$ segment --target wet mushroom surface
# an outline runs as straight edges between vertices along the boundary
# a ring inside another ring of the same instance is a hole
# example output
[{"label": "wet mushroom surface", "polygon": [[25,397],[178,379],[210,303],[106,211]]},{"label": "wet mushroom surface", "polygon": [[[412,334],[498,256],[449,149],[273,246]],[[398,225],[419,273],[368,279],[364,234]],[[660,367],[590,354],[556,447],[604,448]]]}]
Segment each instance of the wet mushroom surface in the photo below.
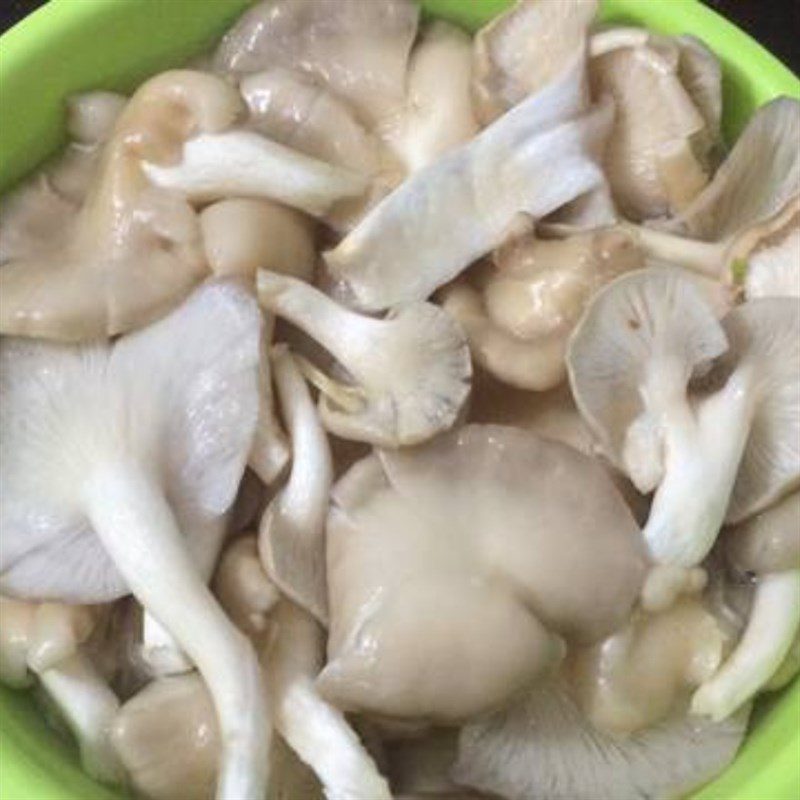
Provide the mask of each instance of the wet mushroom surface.
[{"label": "wet mushroom surface", "polygon": [[58,736],[73,739],[84,772],[130,797],[154,800],[667,800],[692,795],[735,760],[763,694],[783,691],[800,668],[800,101],[778,96],[757,109],[736,141],[725,140],[721,63],[702,40],[598,21],[598,0],[516,0],[476,32],[422,14],[415,0],[259,0],[240,16],[210,51],[123,94],[92,90],[64,99],[65,147],[0,199],[0,683],[31,696]]}]

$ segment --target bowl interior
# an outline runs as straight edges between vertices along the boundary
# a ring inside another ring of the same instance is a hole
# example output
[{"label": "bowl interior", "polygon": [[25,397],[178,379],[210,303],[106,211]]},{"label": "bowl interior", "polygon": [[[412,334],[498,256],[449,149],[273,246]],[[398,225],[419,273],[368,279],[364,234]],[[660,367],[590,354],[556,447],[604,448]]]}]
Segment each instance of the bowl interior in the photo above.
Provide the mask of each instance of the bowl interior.
[{"label": "bowl interior", "polygon": [[[154,72],[178,64],[211,44],[249,2],[246,0],[84,0],[54,0],[2,37],[0,53],[0,116],[0,190],[5,190],[63,142],[63,98],[71,92],[93,88],[128,90]],[[787,68],[742,32],[695,0],[604,0],[603,19],[614,22],[644,25],[663,33],[699,35],[718,55],[724,67],[725,132],[732,139],[757,106],[779,94],[800,95],[800,82]],[[79,769],[74,748],[49,730],[26,694],[0,688],[0,796],[9,800],[113,800],[121,795],[91,781]],[[695,796],[696,800],[797,800],[800,782],[800,680],[794,686],[756,708],[754,727],[734,765],[726,773]],[[421,0],[426,12],[474,29],[507,5],[510,0]]]}]

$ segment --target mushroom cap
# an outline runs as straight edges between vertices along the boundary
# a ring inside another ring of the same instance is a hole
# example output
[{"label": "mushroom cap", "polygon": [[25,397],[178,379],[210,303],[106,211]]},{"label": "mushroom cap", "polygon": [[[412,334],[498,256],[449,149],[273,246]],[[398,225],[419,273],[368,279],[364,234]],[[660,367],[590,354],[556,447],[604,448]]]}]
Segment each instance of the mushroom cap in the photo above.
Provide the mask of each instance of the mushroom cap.
[{"label": "mushroom cap", "polygon": [[707,241],[721,241],[731,239],[744,230],[764,223],[781,212],[792,199],[800,195],[800,154],[796,145],[800,134],[800,101],[786,97],[780,97],[760,107],[752,117],[730,153],[706,188],[668,226],[671,230]]},{"label": "mushroom cap", "polygon": [[0,346],[0,476],[2,537],[0,543],[0,586],[3,591],[30,597],[88,602],[106,602],[127,593],[126,585],[91,528],[85,512],[82,486],[96,471],[122,457],[133,458],[149,468],[161,483],[186,535],[192,535],[197,517],[218,517],[232,504],[241,477],[257,414],[257,367],[261,318],[254,300],[245,290],[231,283],[216,283],[204,285],[168,317],[111,345],[103,343],[77,347],[6,337]]},{"label": "mushroom cap", "polygon": [[698,720],[681,713],[659,724],[624,739],[617,739],[594,729],[565,690],[556,683],[536,688],[525,700],[487,719],[469,724],[462,729],[459,742],[459,756],[452,774],[457,782],[513,800],[529,800],[533,797],[545,797],[551,800],[644,800],[648,798],[686,796],[722,771],[733,759],[745,735],[748,713],[743,711],[719,724]]},{"label": "mushroom cap", "polygon": [[475,138],[410,176],[396,190],[375,206],[341,242],[324,256],[333,277],[342,282],[359,308],[376,311],[424,299],[506,239],[521,213],[537,220],[603,183],[603,177],[595,154],[611,123],[612,110],[610,102],[585,111],[581,86],[581,65],[577,59],[557,79],[479,133]]},{"label": "mushroom cap", "polygon": [[419,7],[410,0],[331,0],[321,3],[298,0],[265,0],[246,12],[222,39],[215,56],[216,69],[240,75],[277,67],[296,68],[298,64],[314,80],[352,104],[364,122],[370,126],[378,124],[403,103],[407,63],[417,29]]},{"label": "mushroom cap", "polygon": [[185,70],[162,73],[143,84],[117,119],[94,182],[85,201],[62,241],[51,241],[51,247],[33,257],[13,261],[0,269],[0,289],[4,298],[0,313],[0,330],[5,334],[73,341],[101,338],[129,331],[162,316],[185,297],[206,272],[196,215],[182,196],[152,186],[142,171],[143,158],[161,163],[176,158],[184,138],[199,131],[219,130],[231,124],[242,104],[235,89],[217,77]]},{"label": "mushroom cap", "polygon": [[472,94],[476,113],[482,123],[487,124],[521,101],[528,95],[541,89],[554,79],[575,54],[585,48],[589,27],[596,15],[599,4],[596,0],[563,0],[554,3],[547,0],[519,0],[512,8],[494,18],[477,33],[474,39],[474,52],[472,72]]},{"label": "mushroom cap", "polygon": [[754,390],[752,423],[727,511],[726,523],[737,523],[766,508],[782,496],[800,486],[800,300],[793,298],[763,298],[750,301],[736,308],[725,317],[722,323],[731,347],[721,360],[720,369],[724,374],[734,365],[737,373],[743,374]]},{"label": "mushroom cap", "polygon": [[682,35],[674,38],[679,50],[678,75],[683,86],[704,118],[707,131],[715,142],[719,142],[723,108],[722,91],[722,70],[718,59],[702,40],[692,35]]},{"label": "mushroom cap", "polygon": [[728,559],[739,569],[759,574],[785,571],[791,569],[800,569],[800,492],[795,491],[760,513],[737,525],[727,529],[725,533],[724,546]]},{"label": "mushroom cap", "polygon": [[606,147],[605,166],[613,197],[626,217],[636,220],[665,216],[675,207],[673,195],[677,190],[679,203],[691,199],[707,184],[703,155],[694,153],[693,140],[705,133],[705,119],[680,81],[680,50],[676,41],[650,34],[644,43],[635,41],[632,46],[619,46],[591,59],[588,65],[593,95],[609,94],[614,98],[615,114],[614,126]]},{"label": "mushroom cap", "polygon": [[378,139],[364,127],[348,104],[301,72],[283,67],[275,67],[270,69],[243,77],[240,83],[240,90],[250,113],[248,125],[269,138],[320,160],[369,175],[376,175],[381,170],[382,156]]},{"label": "mushroom cap", "polygon": [[[644,560],[637,527],[603,468],[567,447],[512,428],[470,425],[412,450],[386,451],[357,463],[336,486],[328,524],[328,570],[331,617],[329,661],[320,678],[320,689],[337,704],[389,716],[455,720],[491,709],[541,676],[563,653],[556,632],[574,640],[591,641],[614,629],[628,614],[641,584]],[[468,672],[457,666],[469,662]],[[512,625],[516,636],[506,636]]]},{"label": "mushroom cap", "polygon": [[311,281],[313,277],[316,261],[313,221],[296,210],[264,199],[233,198],[217,202],[202,210],[199,217],[206,257],[212,273],[220,277],[240,276],[253,279],[258,267]]},{"label": "mushroom cap", "polygon": [[663,374],[685,388],[694,374],[707,368],[728,347],[725,333],[695,285],[677,269],[651,268],[622,276],[601,290],[592,301],[570,340],[567,364],[573,395],[577,405],[607,456],[625,472],[636,472],[640,463],[660,464],[660,437],[656,420],[649,414],[642,391],[650,375]]}]

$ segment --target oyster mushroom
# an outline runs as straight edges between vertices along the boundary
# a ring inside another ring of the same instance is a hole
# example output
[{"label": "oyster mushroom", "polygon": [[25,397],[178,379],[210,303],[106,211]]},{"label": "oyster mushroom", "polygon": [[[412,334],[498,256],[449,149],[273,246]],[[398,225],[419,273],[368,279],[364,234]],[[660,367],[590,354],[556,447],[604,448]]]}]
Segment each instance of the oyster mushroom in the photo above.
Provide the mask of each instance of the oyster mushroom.
[{"label": "oyster mushroom", "polygon": [[383,136],[408,173],[412,173],[427,166],[447,152],[471,140],[478,131],[470,96],[472,45],[470,37],[458,28],[440,20],[428,24],[423,30],[419,41],[412,52],[406,80],[406,96],[404,104],[396,113],[392,125],[386,128]]},{"label": "oyster mushroom", "polygon": [[477,116],[483,124],[488,124],[533,93],[540,90],[557,77],[578,52],[585,50],[589,28],[597,13],[598,0],[565,0],[555,3],[544,0],[518,0],[512,8],[490,21],[475,35],[472,74],[472,95]]},{"label": "oyster mushroom", "polygon": [[[114,721],[111,741],[126,767],[132,784],[137,791],[151,800],[211,800],[214,796],[215,773],[221,747],[221,738],[212,700],[202,680],[196,674],[155,680],[125,703]],[[318,782],[279,738],[274,737],[269,755],[270,782],[265,800],[314,800],[321,797]]]},{"label": "oyster mushroom", "polygon": [[217,796],[226,800],[257,800],[263,787],[268,731],[260,709],[261,688],[256,657],[249,643],[229,622],[202,581],[184,538],[196,531],[186,520],[219,518],[233,502],[252,437],[257,411],[257,375],[261,318],[254,300],[242,289],[225,283],[205,285],[168,317],[111,345],[99,343],[79,348],[7,338],[0,351],[3,401],[0,416],[0,488],[3,493],[0,589],[22,596],[90,602],[110,601],[131,591],[175,639],[209,684],[223,731],[223,757]]},{"label": "oyster mushroom", "polygon": [[696,270],[718,279],[733,280],[737,271],[759,248],[797,225],[797,216],[800,211],[800,157],[796,145],[800,132],[800,101],[781,96],[759,108],[710,183],[675,219],[661,225],[659,229],[640,227],[635,229],[641,244],[652,256]]},{"label": "oyster mushroom", "polygon": [[748,713],[744,711],[719,724],[699,721],[679,713],[653,727],[640,731],[623,740],[596,730],[580,711],[574,700],[562,686],[552,683],[534,690],[525,700],[486,719],[468,724],[461,730],[458,759],[452,773],[457,782],[513,800],[529,800],[533,797],[546,797],[550,800],[644,800],[648,798],[686,796],[718,774],[733,760],[746,732]]},{"label": "oyster mushroom", "polygon": [[215,68],[239,76],[276,67],[299,68],[309,77],[352,105],[365,125],[380,132],[387,119],[403,102],[408,59],[416,33],[419,9],[412,0],[328,0],[322,4],[301,0],[263,0],[245,13],[223,38],[215,55]]},{"label": "oyster mushroom", "polygon": [[563,640],[591,642],[609,633],[625,619],[640,588],[644,564],[637,526],[603,468],[568,447],[510,427],[470,425],[413,450],[385,451],[357,463],[335,487],[327,532],[330,620],[329,659],[317,682],[323,695],[343,709],[391,717],[453,722],[493,709],[547,673],[564,654]]},{"label": "oyster mushroom", "polygon": [[[708,131],[706,117],[695,104],[693,96],[681,82],[681,49],[677,41],[649,33],[644,40],[636,29],[596,33],[593,43],[595,54],[588,65],[593,95],[609,94],[614,98],[615,114],[614,126],[605,151],[605,167],[614,199],[626,217],[636,220],[660,217],[686,207],[708,182],[710,169],[710,151],[716,131]],[[613,46],[606,47],[599,41],[606,37],[613,37]]]},{"label": "oyster mushroom", "polygon": [[241,108],[237,92],[217,77],[186,71],[173,71],[156,76],[139,89],[117,120],[95,182],[63,241],[57,241],[44,253],[10,262],[0,268],[0,291],[4,297],[0,312],[1,333],[73,341],[111,336],[139,327],[164,314],[185,297],[206,272],[196,215],[181,196],[152,186],[143,169],[144,160],[168,161],[175,156],[185,138],[197,132],[214,132],[229,126]]},{"label": "oyster mushroom", "polygon": [[453,425],[468,395],[471,370],[468,348],[458,325],[441,309],[429,303],[411,304],[382,320],[370,318],[345,309],[316,289],[295,279],[259,270],[257,284],[260,303],[268,311],[298,327],[331,354],[347,372],[347,378],[341,381],[317,375],[316,381],[321,391],[319,408],[323,424],[332,432],[343,437],[391,447],[420,442]]},{"label": "oyster mushroom", "polygon": [[333,800],[347,800],[351,798],[369,798],[373,800],[392,800],[388,785],[373,760],[340,710],[321,698],[314,682],[324,662],[324,633],[316,621],[300,608],[285,600],[278,605],[274,615],[274,634],[261,653],[274,702],[275,726],[292,749],[315,773],[324,787],[325,796]]},{"label": "oyster mushroom", "polygon": [[259,552],[267,573],[284,594],[305,609],[325,626],[328,618],[325,570],[325,524],[333,475],[333,464],[327,437],[304,379],[286,346],[277,346],[273,352],[273,362],[282,413],[291,434],[293,458],[291,472],[286,484],[273,499],[261,520],[259,532]]},{"label": "oyster mushroom", "polygon": [[123,780],[123,770],[108,742],[111,722],[119,707],[119,701],[81,647],[91,634],[98,617],[90,607],[55,603],[35,604],[0,596],[0,681],[19,689],[30,684],[32,672],[40,684],[48,701],[78,742],[83,770],[99,781],[116,784]]},{"label": "oyster mushroom", "polygon": [[600,643],[575,653],[569,665],[569,678],[580,707],[595,728],[617,736],[626,736],[659,723],[687,701],[690,692],[713,675],[722,662],[729,645],[726,632],[702,601],[695,596],[681,599],[669,608],[654,614],[638,612],[622,629]]},{"label": "oyster mushroom", "polygon": [[220,201],[206,207],[199,216],[206,258],[212,273],[220,277],[241,276],[247,279],[253,279],[258,268],[291,275],[307,281],[312,281],[316,260],[313,223],[298,211],[267,200],[258,199],[235,198]]},{"label": "oyster mushroom", "polygon": [[549,240],[527,237],[508,243],[495,252],[492,265],[479,268],[469,284],[455,284],[442,291],[442,305],[465,327],[474,359],[495,377],[518,388],[541,391],[555,387],[566,378],[565,356],[568,338],[592,295],[603,285],[624,272],[643,266],[643,258],[630,235],[611,229],[573,236],[562,240]]},{"label": "oyster mushroom", "polygon": [[503,242],[523,214],[535,221],[601,184],[604,178],[593,156],[597,141],[603,138],[611,122],[612,108],[606,104],[584,113],[580,63],[576,60],[558,79],[505,114],[468,143],[453,150],[429,166],[411,175],[401,186],[370,211],[340,243],[323,257],[333,277],[344,284],[344,292],[362,309],[374,311],[425,299],[437,288],[451,280],[472,263]]},{"label": "oyster mushroom", "polygon": [[[797,427],[800,307],[794,299],[776,298],[753,301],[731,311],[720,326],[692,283],[675,270],[652,269],[620,277],[598,294],[572,338],[567,362],[575,401],[608,456],[625,471],[641,492],[657,491],[643,534],[657,562],[692,568],[709,552],[724,520],[734,522],[767,506],[798,481],[800,451],[794,444]],[[707,371],[713,360],[725,354],[715,373],[723,388],[697,400],[687,394],[692,377]]]},{"label": "oyster mushroom", "polygon": [[788,671],[792,668],[791,648],[800,634],[800,494],[795,492],[761,513],[725,531],[724,544],[728,558],[738,567],[756,575],[753,603],[742,638],[724,664],[699,688],[692,701],[692,709],[695,713],[706,714],[717,720],[726,717],[766,687],[780,671],[784,661],[789,660]]},{"label": "oyster mushroom", "polygon": [[747,299],[776,296],[800,297],[800,205],[793,222],[777,235],[778,241],[768,241],[753,253],[748,262],[744,279],[744,292]]}]

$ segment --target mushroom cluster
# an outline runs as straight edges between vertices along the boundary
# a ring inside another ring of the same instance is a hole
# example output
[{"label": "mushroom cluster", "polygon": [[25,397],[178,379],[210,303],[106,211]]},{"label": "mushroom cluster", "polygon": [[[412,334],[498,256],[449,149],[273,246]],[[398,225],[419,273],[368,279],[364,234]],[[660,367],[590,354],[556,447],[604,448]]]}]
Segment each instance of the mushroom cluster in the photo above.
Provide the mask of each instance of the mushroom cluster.
[{"label": "mushroom cluster", "polygon": [[425,20],[414,0],[261,0],[246,11],[211,52],[186,67],[154,75],[129,96],[96,90],[67,100],[68,147],[0,202],[0,682],[33,693],[55,730],[75,739],[87,774],[149,800],[639,800],[681,796],[711,780],[735,757],[759,693],[781,691],[800,670],[800,105],[783,96],[760,108],[726,156],[720,64],[699,39],[597,23],[598,0],[518,0],[472,36],[448,22]]}]

